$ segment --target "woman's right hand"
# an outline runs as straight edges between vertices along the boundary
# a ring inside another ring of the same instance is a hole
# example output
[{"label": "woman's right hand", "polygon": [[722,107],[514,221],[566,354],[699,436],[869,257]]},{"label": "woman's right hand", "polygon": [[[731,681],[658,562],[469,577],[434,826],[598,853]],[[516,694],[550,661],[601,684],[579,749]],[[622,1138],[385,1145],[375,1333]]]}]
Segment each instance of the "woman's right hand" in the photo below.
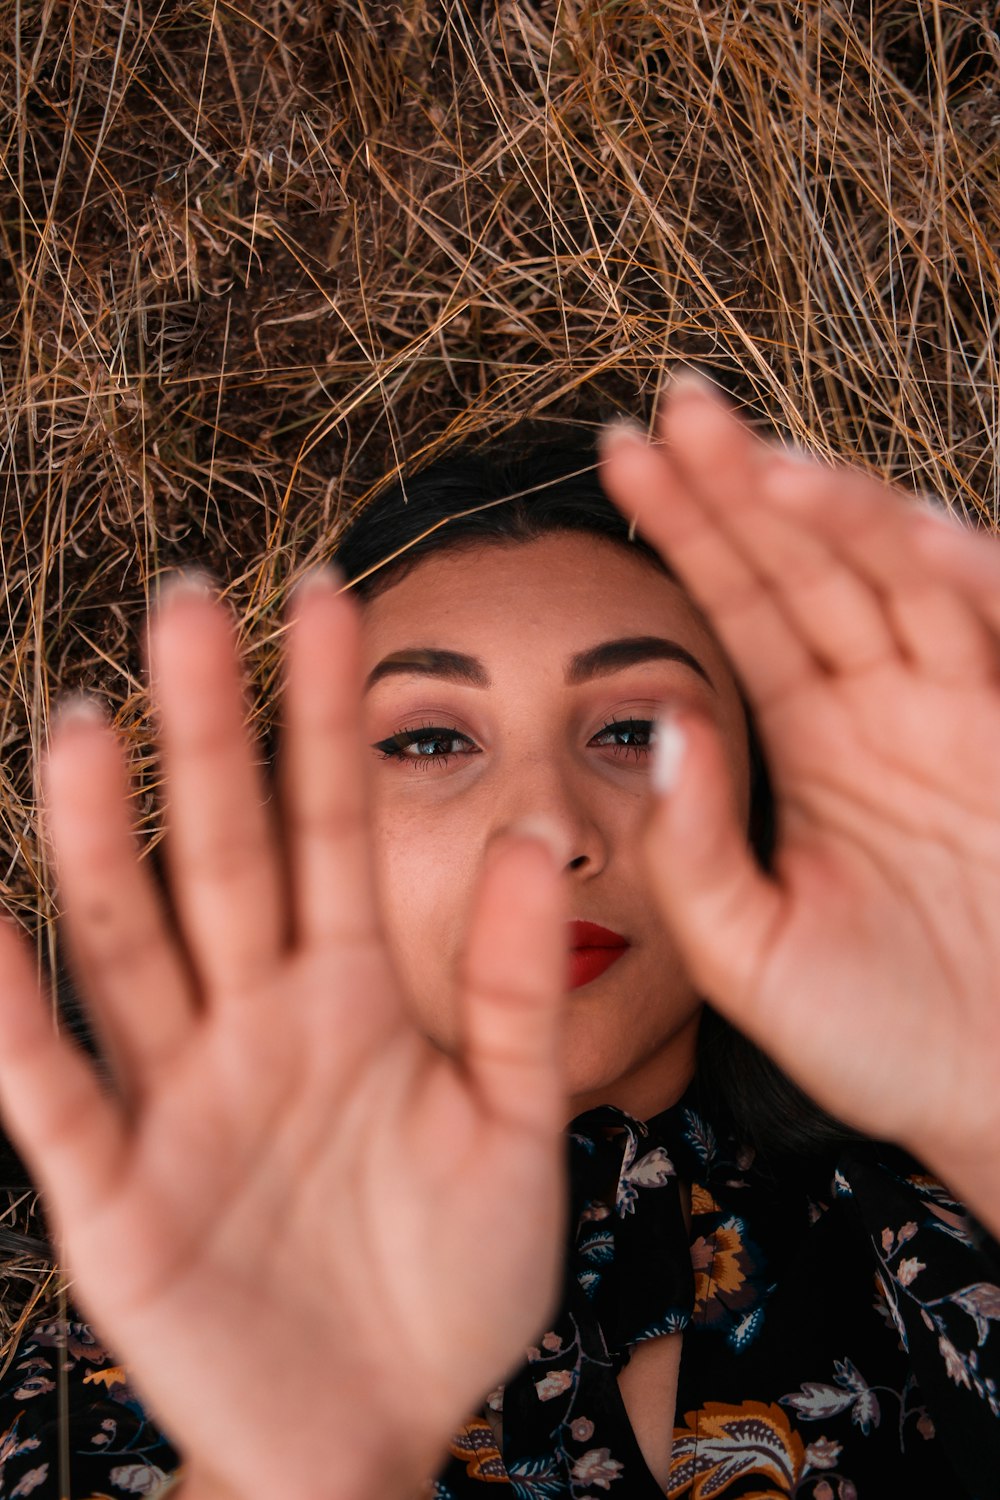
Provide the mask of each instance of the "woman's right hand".
[{"label": "woman's right hand", "polygon": [[194,1474],[234,1496],[408,1496],[442,1464],[453,1427],[520,1362],[557,1304],[566,1210],[562,1028],[567,920],[557,858],[534,837],[505,837],[487,867],[475,899],[460,984],[462,1056],[437,1051],[410,1021],[378,921],[367,815],[361,722],[360,610],[323,574],[299,593],[289,620],[276,809],[245,728],[246,706],[230,614],[191,580],[171,590],[150,626],[150,674],[165,771],[170,918],[131,831],[126,767],[117,737],[97,713],[65,712],[54,732],[43,781],[70,965],[110,1062],[117,1089],[104,1088],[87,1056],[53,1028],[28,946],[12,924],[0,923],[0,1101],[5,1125],[40,1187],[77,1304],[94,1320]]}]

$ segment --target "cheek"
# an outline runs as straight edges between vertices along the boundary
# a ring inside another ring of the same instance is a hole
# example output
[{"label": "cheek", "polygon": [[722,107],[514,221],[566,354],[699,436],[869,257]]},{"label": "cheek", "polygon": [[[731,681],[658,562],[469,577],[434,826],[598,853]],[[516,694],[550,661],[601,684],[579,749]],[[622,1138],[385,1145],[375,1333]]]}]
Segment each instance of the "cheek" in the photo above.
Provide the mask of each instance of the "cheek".
[{"label": "cheek", "polygon": [[373,844],[376,901],[391,960],[397,974],[408,1010],[423,1033],[440,1044],[449,1046],[457,1031],[454,971],[466,923],[470,882],[455,842],[410,821],[387,813],[376,817]]}]

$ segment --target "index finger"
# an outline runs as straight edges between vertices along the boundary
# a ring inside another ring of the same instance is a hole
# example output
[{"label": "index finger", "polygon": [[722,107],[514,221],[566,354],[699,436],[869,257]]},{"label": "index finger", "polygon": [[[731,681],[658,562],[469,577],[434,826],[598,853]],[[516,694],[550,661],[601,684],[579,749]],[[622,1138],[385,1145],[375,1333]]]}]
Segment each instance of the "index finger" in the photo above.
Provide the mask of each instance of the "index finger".
[{"label": "index finger", "polygon": [[352,598],[338,591],[340,571],[329,567],[317,570],[300,583],[292,604],[283,693],[285,727],[277,766],[291,886],[293,944],[323,946],[345,941],[375,942],[380,939],[366,802],[360,712],[361,690],[360,618]]}]

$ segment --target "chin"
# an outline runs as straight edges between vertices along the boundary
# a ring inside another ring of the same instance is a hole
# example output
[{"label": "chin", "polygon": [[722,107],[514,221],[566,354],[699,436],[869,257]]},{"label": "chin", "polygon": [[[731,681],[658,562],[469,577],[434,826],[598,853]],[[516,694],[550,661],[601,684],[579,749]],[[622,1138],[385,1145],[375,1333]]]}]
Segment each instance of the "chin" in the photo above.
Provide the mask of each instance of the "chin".
[{"label": "chin", "polygon": [[[574,1027],[570,1019],[565,1057],[564,1074],[571,1118],[589,1108],[610,1103],[642,1119],[660,1111],[682,1093],[694,1070],[700,1005],[696,1003],[680,1012],[674,1025],[667,1025],[662,1032],[644,1035],[635,1016],[613,1012],[586,1026]],[[632,1044],[626,1052],[622,1046],[624,1039]]]},{"label": "chin", "polygon": [[566,1085],[571,1113],[575,1115],[586,1109],[605,1103],[616,1103],[615,1096],[623,1090],[627,1091],[632,1077],[632,1069],[627,1060],[622,1059],[620,1066],[610,1065],[608,1059],[604,1058],[601,1066],[579,1067],[568,1067],[566,1074]]}]

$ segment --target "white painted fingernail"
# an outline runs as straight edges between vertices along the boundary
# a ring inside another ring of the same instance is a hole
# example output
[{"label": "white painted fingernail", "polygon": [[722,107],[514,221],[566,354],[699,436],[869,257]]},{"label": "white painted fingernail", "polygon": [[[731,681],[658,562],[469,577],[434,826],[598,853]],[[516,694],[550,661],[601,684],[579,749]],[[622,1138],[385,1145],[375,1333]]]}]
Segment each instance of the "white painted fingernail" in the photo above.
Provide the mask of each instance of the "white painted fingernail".
[{"label": "white painted fingernail", "polygon": [[345,581],[342,569],[335,564],[328,562],[311,567],[290,589],[289,603],[295,608],[313,594],[326,594],[339,593],[343,588]]},{"label": "white painted fingernail", "polygon": [[951,510],[941,498],[929,492],[918,492],[915,503],[915,510],[920,519],[941,525],[947,532],[962,531],[967,529],[959,519],[956,513]]},{"label": "white painted fingernail", "polygon": [[771,456],[780,462],[795,466],[814,467],[816,462],[815,457],[806,450],[792,443],[785,442],[776,447]]},{"label": "white painted fingernail", "polygon": [[707,374],[688,366],[675,373],[665,393],[668,405],[695,400],[703,402],[707,399],[713,405],[730,413],[735,412],[735,403],[726,391]]},{"label": "white painted fingernail", "polygon": [[556,823],[545,815],[535,814],[526,817],[512,824],[509,831],[511,835],[536,839],[547,847],[560,867],[566,863],[570,853],[566,836]]},{"label": "white painted fingernail", "polygon": [[160,580],[159,593],[159,605],[180,598],[190,598],[209,599],[217,596],[218,591],[209,575],[200,569],[186,568],[169,573]]},{"label": "white painted fingernail", "polygon": [[661,796],[674,790],[686,746],[686,737],[674,715],[657,720],[654,731],[654,751],[651,778],[654,791]]},{"label": "white painted fingernail", "polygon": [[100,702],[85,690],[71,693],[59,700],[54,709],[54,725],[60,732],[69,726],[84,725],[91,725],[105,722],[106,715]]},{"label": "white painted fingernail", "polygon": [[634,420],[624,415],[619,415],[606,422],[601,431],[600,438],[601,446],[605,448],[622,443],[633,445],[640,444],[645,447],[649,445],[649,432]]}]

